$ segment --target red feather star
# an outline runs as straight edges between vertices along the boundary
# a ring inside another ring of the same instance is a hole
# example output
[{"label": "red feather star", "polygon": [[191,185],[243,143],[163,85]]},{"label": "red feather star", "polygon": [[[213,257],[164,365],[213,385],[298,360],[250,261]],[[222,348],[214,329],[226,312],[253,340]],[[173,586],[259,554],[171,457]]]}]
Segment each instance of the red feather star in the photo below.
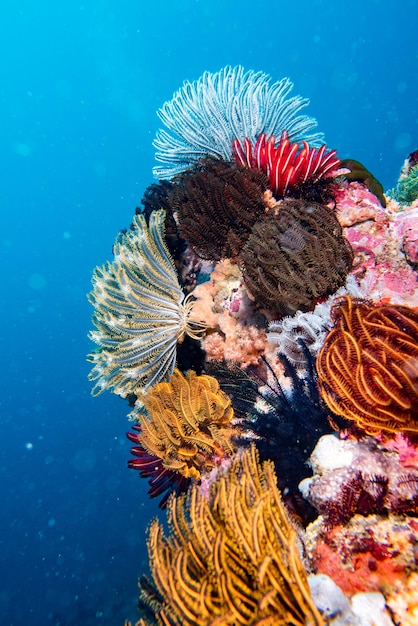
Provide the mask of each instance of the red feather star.
[{"label": "red feather star", "polygon": [[268,139],[264,133],[258,137],[253,147],[249,139],[245,138],[242,145],[238,139],[234,140],[232,146],[234,158],[238,164],[253,169],[260,169],[266,173],[269,179],[271,190],[277,195],[283,197],[293,187],[309,180],[314,182],[329,175],[340,166],[340,160],[336,155],[336,150],[327,151],[325,144],[318,148],[311,147],[304,141],[300,142],[291,142],[287,131],[282,131],[279,143],[273,134]]}]

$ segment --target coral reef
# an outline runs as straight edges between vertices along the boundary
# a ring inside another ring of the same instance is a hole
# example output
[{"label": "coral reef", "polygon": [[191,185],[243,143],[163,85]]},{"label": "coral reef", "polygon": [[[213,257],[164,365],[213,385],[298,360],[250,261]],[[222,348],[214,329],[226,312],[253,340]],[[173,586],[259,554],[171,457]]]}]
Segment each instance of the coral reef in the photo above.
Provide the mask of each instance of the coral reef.
[{"label": "coral reef", "polygon": [[254,222],[264,217],[265,209],[263,194],[267,187],[267,179],[260,170],[254,171],[222,160],[204,159],[194,168],[176,177],[174,186],[169,198],[169,202],[177,217],[180,234],[201,258],[213,260],[219,260],[223,258],[236,258],[243,245],[247,240]]},{"label": "coral reef", "polygon": [[274,134],[267,139],[265,133],[259,136],[253,148],[250,139],[244,138],[243,146],[238,138],[233,141],[233,151],[235,159],[240,164],[249,168],[260,169],[267,174],[269,181],[269,187],[277,198],[292,194],[292,189],[300,187],[308,181],[312,183],[329,176],[336,171],[340,163],[335,150],[327,151],[325,143],[320,148],[310,147],[305,140],[300,148],[300,142],[290,142],[288,130],[283,130],[278,143]]},{"label": "coral reef", "polygon": [[272,464],[267,462],[260,466],[254,448],[235,456],[229,469],[219,474],[210,487],[206,497],[197,486],[192,487],[187,495],[170,501],[169,510],[170,535],[165,536],[161,525],[156,520],[151,525],[148,543],[152,581],[142,578],[140,582],[140,601],[154,611],[157,625],[174,624],[196,626],[213,624],[232,625],[292,624],[296,626],[322,626],[324,622],[311,599],[307,576],[298,553],[298,537],[285,509],[278,489]]},{"label": "coral reef", "polygon": [[314,309],[316,302],[328,296],[344,284],[352,264],[352,251],[342,234],[341,228],[334,214],[325,206],[298,200],[286,200],[276,206],[276,211],[270,213],[263,222],[256,223],[246,244],[239,255],[239,264],[242,270],[244,281],[249,291],[260,306],[271,311],[276,315],[292,315],[299,311],[308,311]]},{"label": "coral reef", "polygon": [[193,370],[189,370],[184,377],[180,370],[175,369],[169,381],[154,385],[142,399],[139,410],[135,407],[130,418],[138,420],[139,424],[136,428],[138,435],[129,438],[138,443],[150,454],[160,460],[164,468],[177,472],[186,478],[200,479],[202,472],[211,470],[217,460],[235,451],[231,441],[235,431],[231,423],[234,416],[230,398],[219,388],[219,383],[215,378],[205,375],[198,376]]},{"label": "coral reef", "polygon": [[416,195],[418,152],[410,154],[395,190],[384,193],[381,185],[365,167],[351,159],[340,161],[334,150],[328,151],[314,119],[300,113],[309,101],[289,94],[293,84],[286,78],[274,83],[267,74],[229,66],[183,85],[158,112],[165,128],[158,131],[154,144],[160,164],[153,172],[161,181],[147,187],[130,229],[119,234],[114,247],[114,261],[94,270],[90,301],[94,307],[92,339],[98,346],[89,357],[94,396],[107,389],[127,399],[135,425],[127,436],[133,447],[128,465],[149,481],[149,496],[161,498],[160,507],[168,510],[169,531],[163,531],[164,520],[152,522],[148,540],[151,578],[140,578],[139,626],[221,625],[284,626],[412,626],[417,613],[418,495],[418,202]]},{"label": "coral reef", "polygon": [[252,143],[262,134],[279,136],[282,130],[287,130],[290,139],[294,141],[306,140],[312,147],[322,141],[322,133],[310,132],[317,124],[313,118],[300,114],[301,110],[309,104],[309,100],[298,96],[288,97],[293,85],[287,77],[272,83],[269,75],[262,72],[246,71],[240,66],[227,66],[215,73],[206,72],[195,82],[185,81],[183,85],[157,113],[160,119],[168,130],[163,129],[159,130],[153,144],[156,149],[156,159],[165,164],[154,168],[154,175],[159,179],[168,179],[192,166],[201,159],[207,156],[228,160],[232,159],[232,143],[235,138],[243,140],[247,136]]},{"label": "coral reef", "polygon": [[318,380],[322,397],[334,413],[354,422],[357,426],[369,434],[385,432],[418,432],[418,312],[408,307],[392,305],[377,306],[367,301],[344,296],[331,310],[334,326],[327,336],[317,358]]},{"label": "coral reef", "polygon": [[122,234],[114,245],[114,262],[95,269],[93,276],[93,289],[88,299],[94,307],[93,322],[97,329],[88,335],[100,347],[88,356],[94,367],[89,376],[90,380],[96,381],[92,394],[97,395],[108,389],[123,397],[133,394],[138,395],[153,385],[169,376],[174,370],[176,355],[176,346],[187,334],[194,338],[201,337],[203,324],[191,322],[192,302],[186,298],[180,288],[174,266],[164,241],[163,226],[166,213],[162,210],[151,214],[148,228],[144,216],[136,215],[133,223],[134,229]]},{"label": "coral reef", "polygon": [[313,477],[304,479],[299,486],[303,495],[317,510],[323,516],[325,525],[330,527],[345,523],[357,513],[368,515],[372,513],[400,512],[418,513],[418,468],[405,466],[395,449],[378,443],[374,438],[368,437],[361,440],[341,440],[332,435],[324,435],[318,442],[311,456],[310,463],[315,473]]},{"label": "coral reef", "polygon": [[401,206],[393,200],[389,200],[385,211],[373,194],[358,182],[349,183],[341,183],[339,190],[335,193],[337,206],[336,214],[344,233],[354,252],[353,271],[361,289],[369,299],[395,304],[406,304],[414,307],[418,307],[418,290],[417,271],[418,251],[416,225],[418,217],[418,205]]},{"label": "coral reef", "polygon": [[316,573],[326,574],[348,595],[358,592],[368,592],[381,591],[386,597],[395,590],[407,585],[412,572],[416,571],[416,552],[418,545],[418,523],[416,518],[393,515],[382,517],[375,515],[364,516],[356,515],[346,524],[330,528],[324,525],[321,516],[307,528],[304,544],[309,558]]}]

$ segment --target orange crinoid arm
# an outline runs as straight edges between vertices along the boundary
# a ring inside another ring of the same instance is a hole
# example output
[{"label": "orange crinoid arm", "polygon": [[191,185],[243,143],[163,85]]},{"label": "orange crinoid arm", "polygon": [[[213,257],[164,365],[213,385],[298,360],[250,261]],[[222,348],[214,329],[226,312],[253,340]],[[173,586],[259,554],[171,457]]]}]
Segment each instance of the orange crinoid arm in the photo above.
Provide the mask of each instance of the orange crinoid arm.
[{"label": "orange crinoid arm", "polygon": [[355,299],[345,296],[333,308],[334,326],[326,338],[317,358],[318,380],[322,397],[335,413],[355,422],[357,426],[369,434],[403,432],[418,433],[418,311],[405,306],[391,305],[380,306],[366,300]]},{"label": "orange crinoid arm", "polygon": [[167,535],[158,520],[154,520],[149,531],[148,547],[152,580],[145,577],[140,580],[140,599],[155,615],[157,625],[208,626],[324,626],[324,622],[312,599],[306,571],[299,555],[297,533],[282,501],[272,463],[268,461],[261,466],[255,447],[250,447],[234,457],[229,468],[219,473],[206,494],[195,484],[186,495],[171,499],[168,507],[170,531]]}]

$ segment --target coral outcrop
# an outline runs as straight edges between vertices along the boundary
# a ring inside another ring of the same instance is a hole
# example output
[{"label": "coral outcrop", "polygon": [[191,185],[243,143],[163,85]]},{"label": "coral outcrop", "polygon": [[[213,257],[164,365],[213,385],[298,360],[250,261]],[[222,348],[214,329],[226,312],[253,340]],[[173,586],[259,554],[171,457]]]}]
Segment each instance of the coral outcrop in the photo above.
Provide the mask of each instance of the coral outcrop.
[{"label": "coral outcrop", "polygon": [[394,200],[388,200],[385,210],[371,192],[358,182],[347,183],[341,182],[340,187],[336,194],[336,215],[343,228],[344,235],[349,242],[354,253],[353,273],[362,291],[371,300],[388,304],[404,304],[414,308],[418,307],[418,295],[417,264],[418,258],[417,233],[418,207],[415,203],[410,206],[402,206]]},{"label": "coral outcrop", "polygon": [[378,444],[374,438],[367,437],[359,441],[351,439],[340,439],[333,435],[324,435],[318,442],[310,458],[310,463],[314,471],[314,476],[303,480],[299,486],[304,496],[324,518],[324,524],[330,527],[345,523],[357,513],[368,515],[372,513],[418,513],[418,467],[407,466],[394,445]]},{"label": "coral outcrop", "polygon": [[315,571],[330,576],[343,591],[349,595],[357,592],[380,591],[386,596],[403,587],[408,587],[412,572],[416,571],[416,552],[418,545],[418,524],[416,518],[392,515],[388,517],[373,515],[366,516],[356,515],[346,524],[329,528],[323,525],[323,521],[320,517],[308,527],[305,538],[305,547]]},{"label": "coral outcrop", "polygon": [[313,118],[300,114],[309,101],[298,96],[288,97],[293,84],[286,78],[274,83],[267,74],[230,66],[183,85],[158,113],[163,125],[155,139],[158,181],[147,188],[129,230],[120,233],[114,247],[114,261],[94,270],[90,301],[94,308],[92,338],[97,347],[88,357],[92,364],[93,396],[107,389],[128,400],[134,427],[127,437],[133,445],[128,465],[149,481],[149,494],[168,510],[168,530],[157,520],[151,524],[148,542],[151,578],[140,577],[139,626],[274,626],[371,626],[415,626],[417,612],[418,496],[418,246],[417,152],[410,154],[396,188],[384,194],[381,183],[360,163],[329,150]]}]

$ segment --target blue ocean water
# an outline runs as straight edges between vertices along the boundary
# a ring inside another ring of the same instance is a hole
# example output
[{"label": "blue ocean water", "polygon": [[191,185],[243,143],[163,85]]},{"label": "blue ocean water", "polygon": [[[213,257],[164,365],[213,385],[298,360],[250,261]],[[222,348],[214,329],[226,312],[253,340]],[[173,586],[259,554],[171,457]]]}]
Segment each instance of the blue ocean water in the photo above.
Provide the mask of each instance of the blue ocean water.
[{"label": "blue ocean water", "polygon": [[129,451],[125,402],[107,393],[93,400],[87,378],[91,308],[86,299],[93,267],[111,258],[111,246],[119,229],[127,227],[146,187],[153,181],[154,150],[151,143],[160,122],[154,113],[186,79],[195,80],[206,70],[215,71],[228,64],[268,72],[276,81],[287,75],[295,84],[293,93],[311,98],[311,105],[304,112],[316,118],[330,148],[337,148],[340,158],[358,158],[388,188],[394,185],[405,157],[417,147],[417,60],[416,32],[418,1],[378,0],[337,3],[318,0],[282,1],[182,0],[145,3],[129,0],[3,1],[0,13],[0,182],[2,283],[1,310],[0,481],[1,496],[0,569],[0,623],[6,625],[114,625],[136,617],[137,578],[147,568],[146,527],[153,516],[159,514],[157,504],[147,498],[148,484],[126,468]]}]

